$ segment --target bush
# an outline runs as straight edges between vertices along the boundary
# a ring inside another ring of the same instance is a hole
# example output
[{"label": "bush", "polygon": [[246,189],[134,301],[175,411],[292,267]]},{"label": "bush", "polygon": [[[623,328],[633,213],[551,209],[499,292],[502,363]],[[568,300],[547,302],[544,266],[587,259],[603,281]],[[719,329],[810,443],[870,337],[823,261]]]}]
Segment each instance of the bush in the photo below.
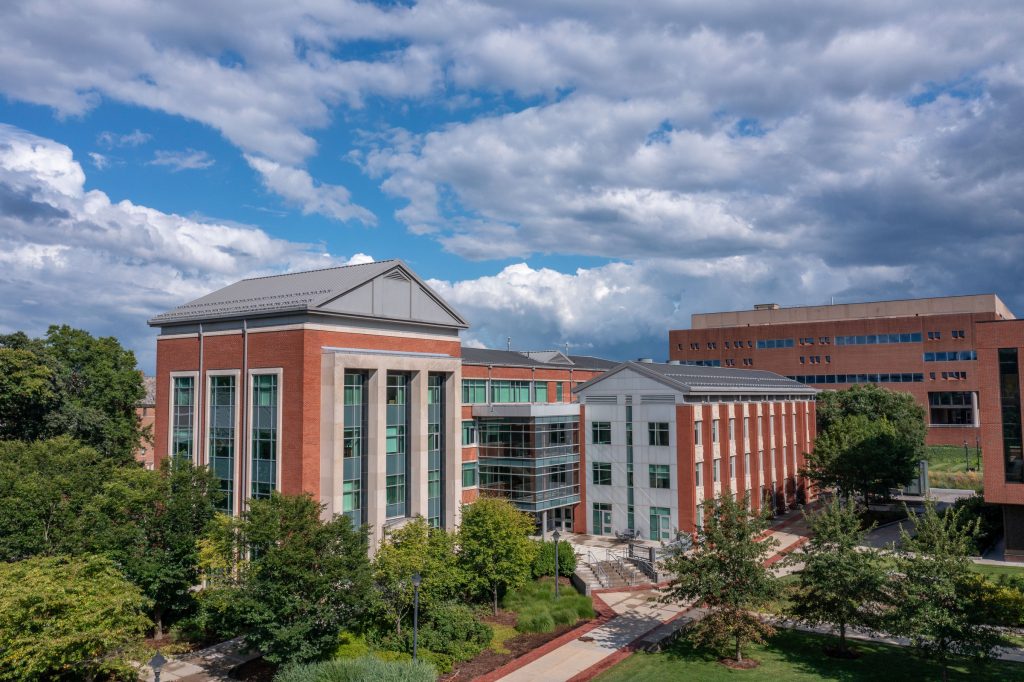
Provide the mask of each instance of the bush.
[{"label": "bush", "polygon": [[420,628],[419,639],[420,646],[433,652],[450,656],[460,661],[472,658],[489,645],[493,636],[493,631],[488,625],[478,621],[472,609],[464,604],[449,602],[435,607],[429,615],[429,620],[426,626]]},{"label": "bush", "polygon": [[517,619],[516,629],[521,632],[541,633],[554,631],[555,627],[555,623],[550,610],[539,606],[538,608],[522,612]]},{"label": "bush", "polygon": [[426,662],[398,661],[386,661],[373,657],[364,657],[359,659],[339,660],[301,665],[288,666],[275,676],[275,682],[363,682],[370,680],[377,682],[434,682],[436,675],[434,668]]},{"label": "bush", "polygon": [[173,639],[201,643],[228,639],[238,635],[242,629],[240,607],[241,592],[236,588],[230,587],[205,588],[196,594],[197,609],[195,613],[180,620],[172,627],[171,632]]},{"label": "bush", "polygon": [[1001,580],[997,582],[993,582],[980,576],[972,576],[975,582],[971,585],[973,606],[976,613],[981,616],[981,620],[987,624],[1011,628],[1018,628],[1024,626],[1024,595],[1019,588],[1020,580],[1002,580],[1005,576],[1000,576]]},{"label": "bush", "polygon": [[[534,579],[547,576],[554,576],[554,552],[555,542],[536,541],[538,548],[537,555],[532,567],[532,575]],[[576,567],[576,556],[571,544],[563,540],[559,544],[558,554],[559,564],[559,576],[572,576]]]},{"label": "bush", "polygon": [[353,633],[343,629],[339,634],[338,639],[338,645],[333,654],[333,659],[355,659],[364,657],[369,654],[369,647],[364,636]]},{"label": "bush", "polygon": [[1001,506],[986,504],[983,497],[977,495],[972,497],[959,499],[951,508],[953,512],[962,510],[961,520],[974,524],[975,520],[979,520],[979,534],[974,540],[976,554],[983,554],[1001,538],[1003,533],[1003,519]]},{"label": "bush", "polygon": [[562,589],[558,601],[554,599],[554,579],[546,578],[526,585],[506,595],[503,603],[506,608],[517,612],[519,617],[515,628],[521,632],[550,632],[558,625],[572,625],[580,619],[594,617],[594,612],[591,599],[578,593],[572,588]]},{"label": "bush", "polygon": [[441,674],[449,673],[453,669],[456,659],[449,655],[442,653],[435,652],[421,648],[418,651],[418,657],[423,661],[433,666],[436,671]]}]

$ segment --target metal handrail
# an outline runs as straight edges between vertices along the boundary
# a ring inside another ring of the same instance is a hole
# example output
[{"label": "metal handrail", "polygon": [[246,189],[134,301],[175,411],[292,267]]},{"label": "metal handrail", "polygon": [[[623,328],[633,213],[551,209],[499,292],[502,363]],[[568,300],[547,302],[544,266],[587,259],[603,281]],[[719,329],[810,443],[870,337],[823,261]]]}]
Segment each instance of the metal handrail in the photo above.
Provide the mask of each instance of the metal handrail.
[{"label": "metal handrail", "polygon": [[618,568],[619,573],[628,586],[632,586],[634,583],[632,571],[627,569],[625,565],[626,562],[624,557],[613,549],[606,549],[606,555],[609,561],[614,563]]},{"label": "metal handrail", "polygon": [[603,568],[601,568],[600,563],[594,555],[592,551],[588,550],[587,555],[587,562],[602,586],[607,587],[608,585],[608,577]]}]

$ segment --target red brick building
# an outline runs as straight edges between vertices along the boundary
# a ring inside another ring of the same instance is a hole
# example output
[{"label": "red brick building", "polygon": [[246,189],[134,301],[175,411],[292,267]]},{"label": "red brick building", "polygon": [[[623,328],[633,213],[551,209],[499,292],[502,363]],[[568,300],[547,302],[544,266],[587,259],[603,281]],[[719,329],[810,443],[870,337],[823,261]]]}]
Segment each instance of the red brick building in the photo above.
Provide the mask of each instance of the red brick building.
[{"label": "red brick building", "polygon": [[759,305],[753,310],[692,315],[692,329],[669,331],[669,358],[689,364],[761,369],[780,374],[821,389],[841,389],[857,383],[871,383],[909,393],[926,409],[929,424],[927,443],[974,446],[980,437],[979,392],[982,381],[977,354],[977,338],[982,324],[1015,318],[995,294],[803,307],[783,308],[776,305]]}]

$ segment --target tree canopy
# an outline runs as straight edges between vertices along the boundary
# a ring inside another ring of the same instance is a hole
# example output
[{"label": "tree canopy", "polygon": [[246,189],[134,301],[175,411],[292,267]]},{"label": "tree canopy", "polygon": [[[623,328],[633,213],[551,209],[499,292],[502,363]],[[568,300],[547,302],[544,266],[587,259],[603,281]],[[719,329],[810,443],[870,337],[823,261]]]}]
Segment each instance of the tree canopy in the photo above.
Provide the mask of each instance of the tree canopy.
[{"label": "tree canopy", "polygon": [[530,577],[538,546],[528,538],[535,528],[534,519],[516,508],[509,500],[496,498],[482,498],[471,504],[462,507],[462,522],[458,535],[460,561],[468,578],[470,588],[479,593],[490,593],[493,610],[497,614],[499,596],[504,592],[524,584]]},{"label": "tree canopy", "polygon": [[663,599],[680,603],[695,602],[706,606],[708,613],[693,627],[696,640],[716,648],[731,644],[736,661],[742,661],[742,645],[750,641],[761,642],[775,630],[754,613],[778,595],[780,590],[778,581],[764,564],[779,544],[774,538],[758,539],[768,527],[767,511],[761,514],[751,513],[748,498],[738,500],[727,490],[720,497],[704,502],[705,520],[703,528],[698,528],[692,554],[678,553],[665,561],[665,569],[674,576],[666,590]]},{"label": "tree canopy", "polygon": [[110,457],[123,461],[131,460],[144,434],[134,408],[146,393],[133,351],[124,348],[115,337],[95,337],[87,332],[64,325],[50,327],[45,337],[33,339],[21,332],[0,336],[0,439],[28,441],[62,435],[68,435]]}]

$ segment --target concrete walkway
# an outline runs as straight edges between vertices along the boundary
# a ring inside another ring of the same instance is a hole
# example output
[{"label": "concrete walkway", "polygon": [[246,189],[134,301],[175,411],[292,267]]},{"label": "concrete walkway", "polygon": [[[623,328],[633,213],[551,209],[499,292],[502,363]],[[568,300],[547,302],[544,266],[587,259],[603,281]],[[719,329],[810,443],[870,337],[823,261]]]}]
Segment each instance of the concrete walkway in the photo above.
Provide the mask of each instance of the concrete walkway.
[{"label": "concrete walkway", "polygon": [[[241,636],[201,650],[168,660],[161,670],[160,682],[219,682],[229,680],[228,674],[233,668],[257,657],[257,653],[246,651]],[[154,678],[153,671],[147,664],[140,669],[139,679],[148,682],[153,682]]]},{"label": "concrete walkway", "polygon": [[[503,682],[564,682],[568,680],[588,679],[605,662],[616,661],[625,656],[625,652],[661,641],[679,627],[703,615],[703,611],[689,605],[665,604],[658,602],[661,592],[656,586],[646,589],[620,592],[600,591],[596,596],[607,604],[616,614],[612,619],[581,637],[570,641],[499,679]],[[806,540],[806,526],[801,512],[795,511],[776,519],[767,536],[777,540],[776,554],[768,561],[775,563],[785,553],[793,550]]]}]

